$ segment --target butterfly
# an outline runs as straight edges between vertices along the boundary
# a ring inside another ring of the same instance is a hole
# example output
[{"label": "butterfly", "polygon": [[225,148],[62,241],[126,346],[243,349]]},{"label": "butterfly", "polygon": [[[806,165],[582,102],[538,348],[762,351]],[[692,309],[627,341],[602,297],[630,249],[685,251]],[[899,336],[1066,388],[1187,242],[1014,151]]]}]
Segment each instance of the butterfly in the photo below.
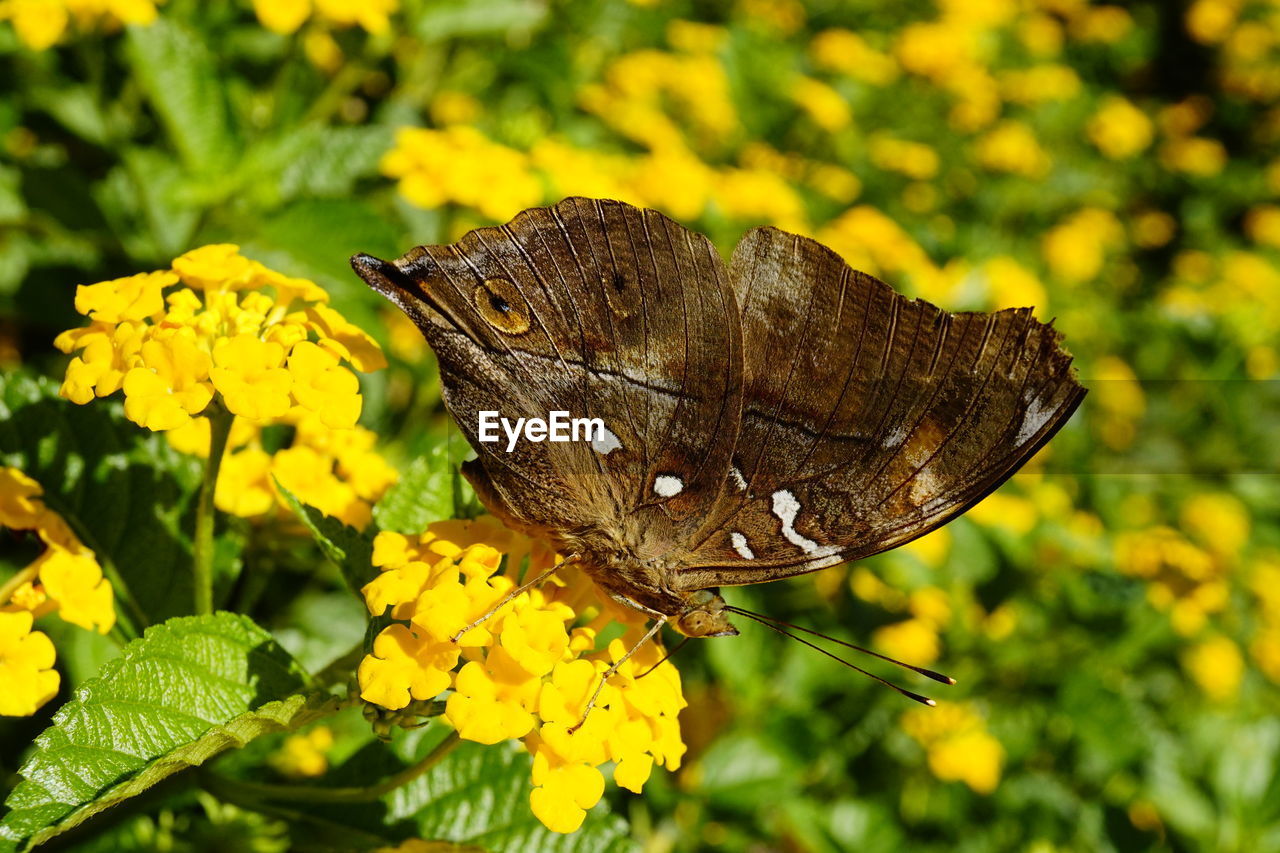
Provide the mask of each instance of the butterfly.
[{"label": "butterfly", "polygon": [[[438,359],[445,404],[477,454],[462,470],[487,509],[515,529],[548,539],[612,598],[654,618],[647,640],[666,623],[689,638],[735,635],[731,614],[718,588],[788,578],[895,548],[945,524],[998,487],[1062,427],[1085,396],[1057,331],[1035,319],[1030,308],[954,313],[900,295],[814,240],[769,227],[752,229],[738,243],[727,266],[709,239],[656,212],[616,201],[569,197],[552,207],[527,209],[505,225],[475,229],[451,245],[417,247],[393,262],[361,254],[351,258],[354,271],[416,322]],[[518,441],[513,447],[480,439],[481,413],[498,411],[511,421],[565,411],[603,424],[591,441]]]}]

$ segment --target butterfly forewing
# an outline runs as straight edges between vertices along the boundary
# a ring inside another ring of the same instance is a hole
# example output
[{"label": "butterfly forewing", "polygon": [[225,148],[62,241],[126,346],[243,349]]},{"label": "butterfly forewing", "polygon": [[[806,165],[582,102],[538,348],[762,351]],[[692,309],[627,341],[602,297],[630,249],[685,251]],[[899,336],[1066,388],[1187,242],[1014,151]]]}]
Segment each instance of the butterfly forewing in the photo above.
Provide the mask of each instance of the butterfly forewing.
[{"label": "butterfly forewing", "polygon": [[[446,405],[478,453],[478,466],[467,469],[483,499],[512,523],[552,534],[589,528],[628,529],[667,541],[685,541],[717,497],[736,434],[741,392],[741,346],[737,307],[722,261],[709,241],[657,213],[615,202],[570,198],[553,207],[527,210],[505,226],[474,230],[454,245],[421,247],[401,258],[379,283],[418,323],[439,358]],[[521,438],[509,453],[505,436],[495,444],[478,440],[478,413],[497,410],[504,418],[547,418],[554,410],[604,421],[604,436],[594,442],[532,442]]]},{"label": "butterfly forewing", "polygon": [[878,280],[850,269],[837,255],[811,240],[768,228],[749,232],[734,252],[730,275],[741,306],[745,357],[743,414],[725,492],[692,542],[676,585],[688,589],[758,582],[805,572],[895,547],[944,523],[998,486],[1064,423],[1085,393],[1074,379],[1057,333],[1022,308],[989,314],[949,314],[924,301],[906,299]]}]

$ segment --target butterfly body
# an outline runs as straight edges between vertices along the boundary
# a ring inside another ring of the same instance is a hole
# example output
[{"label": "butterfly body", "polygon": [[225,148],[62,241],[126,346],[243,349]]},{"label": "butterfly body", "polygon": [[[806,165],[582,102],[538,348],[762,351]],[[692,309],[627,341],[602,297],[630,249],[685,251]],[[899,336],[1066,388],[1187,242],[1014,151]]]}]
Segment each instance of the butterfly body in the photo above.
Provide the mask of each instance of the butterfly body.
[{"label": "butterfly body", "polygon": [[[717,588],[788,577],[893,548],[949,521],[1003,482],[1065,423],[1083,396],[1057,332],[1033,319],[1030,309],[954,314],[900,295],[812,240],[765,227],[746,234],[727,266],[708,240],[657,213],[617,202],[575,198],[524,212],[502,227],[477,229],[453,245],[418,247],[393,263],[358,254],[352,265],[369,284],[395,302],[421,328],[439,360],[446,405],[478,454],[463,470],[487,508],[514,528],[550,539],[608,594],[695,637],[732,634]],[[478,413],[490,409],[515,418],[545,417],[554,410],[600,420],[604,428],[589,442],[522,441],[507,451],[480,439]]]}]

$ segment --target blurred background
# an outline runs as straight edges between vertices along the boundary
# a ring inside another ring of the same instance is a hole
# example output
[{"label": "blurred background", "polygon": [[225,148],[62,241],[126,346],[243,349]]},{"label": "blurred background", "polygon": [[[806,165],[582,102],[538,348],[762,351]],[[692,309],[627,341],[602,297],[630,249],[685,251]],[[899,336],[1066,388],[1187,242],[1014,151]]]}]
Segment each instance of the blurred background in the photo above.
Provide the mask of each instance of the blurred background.
[{"label": "blurred background", "polygon": [[[955,675],[938,710],[919,708],[808,649],[749,625],[738,639],[694,643],[677,657],[690,705],[681,718],[690,752],[677,774],[656,773],[641,797],[610,789],[611,807],[643,850],[1280,851],[1280,136],[1280,4],[1269,0],[1162,0],[1101,4],[1081,0],[731,1],[583,0],[245,0],[0,0],[0,361],[6,374],[61,375],[67,359],[51,345],[58,332],[76,325],[74,286],[161,267],[192,247],[225,240],[275,269],[321,283],[341,311],[384,344],[391,367],[364,377],[364,425],[378,434],[378,451],[403,472],[440,447],[447,428],[430,354],[416,330],[350,274],[350,253],[393,257],[570,194],[610,197],[658,209],[711,236],[726,255],[745,229],[767,223],[820,239],[858,268],[951,310],[1031,305],[1063,331],[1090,394],[1071,424],[1011,483],[947,528],[887,555],[766,587],[731,591],[731,601]],[[325,659],[364,629],[361,604],[314,572],[315,555],[247,534],[246,562],[278,573],[252,597],[252,611],[301,657]],[[284,850],[293,844],[281,821],[185,797],[120,817],[101,849]],[[357,713],[326,735],[271,747],[327,768],[371,739]],[[59,638],[59,663],[72,684],[114,651],[84,631]],[[47,716],[0,725],[5,775]]]}]

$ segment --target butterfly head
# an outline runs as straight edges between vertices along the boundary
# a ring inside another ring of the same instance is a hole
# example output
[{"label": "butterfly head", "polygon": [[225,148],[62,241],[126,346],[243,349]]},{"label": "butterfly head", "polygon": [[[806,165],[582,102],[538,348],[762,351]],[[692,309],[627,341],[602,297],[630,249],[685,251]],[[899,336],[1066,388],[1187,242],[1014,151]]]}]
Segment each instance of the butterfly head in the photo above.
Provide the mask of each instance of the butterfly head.
[{"label": "butterfly head", "polygon": [[739,632],[728,620],[725,601],[714,588],[690,592],[685,599],[686,609],[672,622],[675,629],[686,636],[704,638],[728,636],[736,636]]}]

